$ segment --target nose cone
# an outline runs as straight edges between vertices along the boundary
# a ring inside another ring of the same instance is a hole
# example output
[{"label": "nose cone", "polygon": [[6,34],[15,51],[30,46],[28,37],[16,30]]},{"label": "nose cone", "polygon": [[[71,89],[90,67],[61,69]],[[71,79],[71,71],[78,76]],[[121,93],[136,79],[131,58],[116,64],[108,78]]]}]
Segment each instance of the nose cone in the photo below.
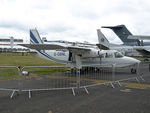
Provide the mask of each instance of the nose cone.
[{"label": "nose cone", "polygon": [[141,61],[131,57],[126,57],[126,63],[128,63],[132,65],[133,64],[139,64]]}]

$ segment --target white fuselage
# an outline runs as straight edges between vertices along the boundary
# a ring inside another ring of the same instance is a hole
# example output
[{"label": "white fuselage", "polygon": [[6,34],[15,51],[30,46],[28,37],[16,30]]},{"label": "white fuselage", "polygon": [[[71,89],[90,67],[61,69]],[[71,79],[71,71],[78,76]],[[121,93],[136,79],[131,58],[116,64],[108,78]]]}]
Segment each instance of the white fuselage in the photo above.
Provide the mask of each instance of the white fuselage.
[{"label": "white fuselage", "polygon": [[[117,51],[113,50],[100,50],[96,48],[92,48],[91,47],[92,51],[79,53],[77,54],[81,57],[80,58],[82,66],[97,66],[108,67],[112,67],[114,64],[117,67],[124,67],[136,64],[140,62],[140,61],[133,58],[124,56],[117,57],[116,58],[115,53],[119,53]],[[69,64],[71,65],[76,66],[76,62],[75,58],[73,54],[67,50],[58,50],[60,51],[54,50],[37,50],[37,52],[36,56],[42,58],[65,64]]]}]

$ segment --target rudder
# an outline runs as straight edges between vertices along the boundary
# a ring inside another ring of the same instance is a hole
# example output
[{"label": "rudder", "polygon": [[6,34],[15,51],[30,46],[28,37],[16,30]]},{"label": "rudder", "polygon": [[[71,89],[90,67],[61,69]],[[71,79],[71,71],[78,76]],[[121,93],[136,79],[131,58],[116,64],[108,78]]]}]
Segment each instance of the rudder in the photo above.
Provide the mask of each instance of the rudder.
[{"label": "rudder", "polygon": [[104,35],[100,30],[101,29],[97,29],[97,32],[99,44],[96,45],[101,49],[105,49],[105,50],[109,49],[109,42]]},{"label": "rudder", "polygon": [[136,39],[128,39],[128,36],[133,34],[127,29],[125,25],[118,25],[116,26],[102,26],[102,28],[108,28],[112,30],[113,30],[113,31],[121,40],[125,45],[132,45],[130,46],[135,45],[139,45],[140,43],[140,41]]},{"label": "rudder", "polygon": [[36,28],[35,29],[31,29],[30,32],[30,43],[33,44],[42,44],[43,42],[41,39],[41,38]]}]

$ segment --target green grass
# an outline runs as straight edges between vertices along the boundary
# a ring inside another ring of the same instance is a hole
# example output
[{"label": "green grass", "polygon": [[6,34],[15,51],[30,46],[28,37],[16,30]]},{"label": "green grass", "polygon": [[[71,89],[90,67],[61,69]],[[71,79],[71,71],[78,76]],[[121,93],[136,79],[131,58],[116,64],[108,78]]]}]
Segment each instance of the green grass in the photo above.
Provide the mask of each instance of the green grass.
[{"label": "green grass", "polygon": [[30,56],[10,56],[0,55],[0,66],[51,66],[62,65],[62,64],[54,62],[49,60],[41,59],[36,57]]},{"label": "green grass", "polygon": [[[22,66],[20,67],[27,66],[63,66],[63,64],[57,63],[49,60],[41,59],[36,57],[30,56],[22,56],[19,54],[11,54],[5,53],[7,54],[0,54],[0,66]],[[0,68],[0,80],[3,80],[16,78],[18,77],[18,73],[17,69],[5,68]],[[35,68],[31,69],[23,69],[29,71],[31,75],[32,74],[37,75],[39,76],[42,75],[51,74],[55,73],[57,71],[56,68],[51,68],[53,69],[47,68]],[[59,69],[62,71],[66,69],[64,68]]]},{"label": "green grass", "polygon": [[65,67],[53,68],[55,67],[51,68],[36,68],[24,69],[27,71],[33,74],[35,74],[39,76],[44,75],[49,75],[60,72],[63,72],[67,69]]},{"label": "green grass", "polygon": [[8,69],[10,68],[5,69],[1,68],[0,71],[0,80],[4,80],[17,79],[18,77],[18,73],[17,69]]},{"label": "green grass", "polygon": [[[48,60],[42,59],[35,57],[28,55],[30,56],[22,56],[22,54],[14,53],[15,54],[11,53],[1,53],[0,56],[0,66],[22,66],[20,67],[27,66],[65,66],[62,64],[58,63]],[[63,71],[67,70],[65,69],[67,68],[31,68],[29,69],[24,69],[25,71],[29,71],[30,75],[42,76],[43,75],[51,75],[58,72]],[[17,79],[18,77],[18,73],[17,69],[13,68],[15,69],[7,68],[0,68],[0,80]],[[134,57],[142,61],[144,60],[144,58],[138,57]]]}]

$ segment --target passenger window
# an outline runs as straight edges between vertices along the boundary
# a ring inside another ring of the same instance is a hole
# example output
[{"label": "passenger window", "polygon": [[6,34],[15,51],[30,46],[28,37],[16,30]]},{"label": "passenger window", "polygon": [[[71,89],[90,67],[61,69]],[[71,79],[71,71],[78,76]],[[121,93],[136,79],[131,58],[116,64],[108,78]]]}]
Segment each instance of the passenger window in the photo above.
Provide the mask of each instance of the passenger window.
[{"label": "passenger window", "polygon": [[99,56],[101,57],[99,58],[104,58],[104,54],[103,54]]},{"label": "passenger window", "polygon": [[105,58],[113,58],[113,54],[111,53],[106,53]]}]

